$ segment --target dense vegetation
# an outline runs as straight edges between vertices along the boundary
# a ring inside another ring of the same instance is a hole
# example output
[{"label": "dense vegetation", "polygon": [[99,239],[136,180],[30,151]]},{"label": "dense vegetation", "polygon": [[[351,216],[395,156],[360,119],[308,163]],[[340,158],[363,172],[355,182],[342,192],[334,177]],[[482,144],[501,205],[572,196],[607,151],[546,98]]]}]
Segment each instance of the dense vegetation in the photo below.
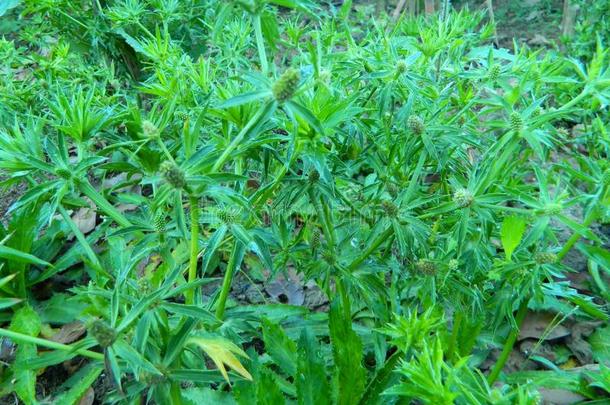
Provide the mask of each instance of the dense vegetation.
[{"label": "dense vegetation", "polygon": [[110,0],[104,1],[14,0],[0,2],[0,159],[0,173],[12,203],[0,227],[0,397],[29,403],[90,403],[165,404],[329,404],[534,404],[554,393],[561,398],[602,403],[610,396],[609,253],[610,54],[601,38],[582,21],[566,53],[518,45],[509,50],[493,47],[494,28],[484,12],[445,10],[433,15],[374,16],[370,8],[301,0]]}]

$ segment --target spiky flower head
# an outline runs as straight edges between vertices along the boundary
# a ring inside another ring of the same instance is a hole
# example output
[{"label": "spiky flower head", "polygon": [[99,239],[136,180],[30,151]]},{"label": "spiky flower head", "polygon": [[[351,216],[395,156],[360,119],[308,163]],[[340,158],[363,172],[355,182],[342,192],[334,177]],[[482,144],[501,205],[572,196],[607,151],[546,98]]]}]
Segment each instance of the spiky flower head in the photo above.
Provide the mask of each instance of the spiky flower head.
[{"label": "spiky flower head", "polygon": [[522,130],[523,126],[523,120],[520,114],[516,112],[512,112],[510,116],[510,125],[511,129],[515,132],[519,132]]},{"label": "spiky flower head", "polygon": [[296,69],[291,68],[286,70],[273,85],[272,89],[273,95],[278,102],[282,103],[292,98],[297,88],[300,81],[300,72]]},{"label": "spiky flower head", "polygon": [[501,68],[499,64],[494,64],[489,67],[488,73],[489,81],[490,79],[493,83],[494,82],[499,78],[501,72]]},{"label": "spiky flower head", "polygon": [[416,262],[415,267],[416,270],[419,274],[431,276],[436,274],[436,268],[435,264],[431,261],[427,259],[421,259]]},{"label": "spiky flower head", "polygon": [[313,248],[315,248],[319,246],[320,245],[321,235],[320,230],[316,228],[312,231],[310,242],[310,246]]},{"label": "spiky flower head", "polygon": [[538,117],[542,114],[543,110],[541,107],[538,107],[533,111],[531,116],[534,118]]},{"label": "spiky flower head", "polygon": [[563,209],[562,205],[557,203],[548,203],[544,208],[544,213],[548,215],[557,215],[561,213]]},{"label": "spiky flower head", "polygon": [[539,252],[535,255],[535,259],[536,263],[541,264],[539,265],[556,263],[558,259],[557,255],[555,253],[549,252]]},{"label": "spiky flower head", "polygon": [[216,214],[219,220],[223,223],[227,225],[235,224],[237,220],[239,215],[239,211],[231,207],[222,207],[217,210]]},{"label": "spiky flower head", "polygon": [[166,213],[161,210],[160,210],[154,215],[153,220],[153,226],[156,231],[157,232],[161,233],[165,231],[166,229]]},{"label": "spiky flower head", "polygon": [[91,324],[89,328],[89,333],[92,335],[102,348],[106,348],[112,345],[116,339],[116,331],[105,323],[104,321],[98,319]]},{"label": "spiky flower head", "polygon": [[160,169],[161,175],[165,181],[173,187],[177,189],[183,189],[186,185],[186,178],[184,173],[174,162],[166,161],[161,164]]},{"label": "spiky flower head", "polygon": [[308,178],[310,183],[314,183],[318,181],[320,178],[320,173],[315,169],[314,169],[310,171]]},{"label": "spiky flower head", "polygon": [[459,208],[464,208],[470,206],[474,201],[474,197],[472,193],[468,189],[462,188],[455,191],[453,195],[453,200]]},{"label": "spiky flower head", "polygon": [[332,266],[336,264],[337,262],[337,256],[335,252],[333,250],[329,249],[325,249],[322,254],[323,259],[328,265]]},{"label": "spiky flower head", "polygon": [[381,207],[382,209],[388,217],[393,218],[397,216],[399,211],[399,208],[394,203],[390,201],[385,200],[381,202]]},{"label": "spiky flower head", "polygon": [[156,137],[159,135],[159,131],[156,125],[152,122],[148,120],[144,120],[141,125],[142,129],[142,131],[145,137],[152,138]]},{"label": "spiky flower head", "polygon": [[399,60],[396,64],[396,70],[397,74],[402,74],[407,71],[408,65],[407,67],[407,63],[403,60]]},{"label": "spiky flower head", "polygon": [[459,261],[456,259],[451,259],[448,263],[448,267],[450,271],[454,271],[458,270],[459,266]]},{"label": "spiky flower head", "polygon": [[408,119],[407,124],[410,130],[417,135],[419,135],[423,134],[425,130],[425,126],[424,122],[422,118],[416,115],[411,115]]},{"label": "spiky flower head", "polygon": [[565,128],[561,127],[556,130],[557,132],[558,137],[566,139],[564,138],[566,138],[570,135],[568,130]]}]

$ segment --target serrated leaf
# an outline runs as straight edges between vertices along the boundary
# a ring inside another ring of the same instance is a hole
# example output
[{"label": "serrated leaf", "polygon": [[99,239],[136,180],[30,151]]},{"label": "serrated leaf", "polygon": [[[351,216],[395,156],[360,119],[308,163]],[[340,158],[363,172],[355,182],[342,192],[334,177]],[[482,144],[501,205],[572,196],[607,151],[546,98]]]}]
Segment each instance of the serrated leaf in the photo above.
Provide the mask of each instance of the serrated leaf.
[{"label": "serrated leaf", "polygon": [[[27,404],[31,404],[36,403],[36,371],[20,367],[37,356],[37,349],[34,344],[26,343],[19,344],[16,352],[15,361],[12,367],[14,374],[15,382],[14,389],[19,398]],[[41,327],[40,317],[28,304],[15,312],[9,330],[26,335],[36,337],[40,333]]]},{"label": "serrated leaf", "polygon": [[349,405],[358,403],[365,387],[365,371],[362,364],[363,350],[363,345],[358,335],[353,331],[351,318],[344,317],[344,310],[343,306],[337,298],[332,304],[329,315],[329,327],[335,370],[335,375],[336,403],[339,405]]},{"label": "serrated leaf", "polygon": [[285,403],[285,398],[281,391],[273,373],[267,369],[263,369],[260,373],[259,379],[257,382],[256,388],[257,404],[262,405],[281,405]]},{"label": "serrated leaf", "polygon": [[318,343],[312,334],[307,328],[303,328],[298,345],[297,354],[297,373],[295,378],[295,382],[297,393],[297,400],[299,405],[317,405],[330,404],[330,388],[324,363]]},{"label": "serrated leaf", "polygon": [[262,322],[263,336],[266,350],[274,361],[284,372],[290,376],[294,376],[296,371],[296,366],[297,352],[295,343],[290,339],[279,325],[273,323],[264,318]]},{"label": "serrated leaf", "polygon": [[610,366],[610,325],[597,329],[589,338],[589,343],[593,352],[594,359],[600,363]]},{"label": "serrated leaf", "polygon": [[512,254],[521,241],[523,237],[526,227],[526,221],[521,217],[515,216],[511,216],[505,218],[502,224],[501,231],[501,241],[507,260],[510,261]]}]

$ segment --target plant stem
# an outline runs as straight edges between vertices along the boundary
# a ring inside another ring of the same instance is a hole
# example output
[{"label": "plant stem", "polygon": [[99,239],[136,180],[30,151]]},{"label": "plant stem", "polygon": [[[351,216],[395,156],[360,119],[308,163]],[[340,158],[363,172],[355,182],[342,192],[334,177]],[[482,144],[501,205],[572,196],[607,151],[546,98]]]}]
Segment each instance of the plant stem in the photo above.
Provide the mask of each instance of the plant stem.
[{"label": "plant stem", "polygon": [[236,265],[237,257],[239,253],[239,248],[238,246],[239,242],[235,241],[235,243],[228,263],[223,281],[221,292],[216,310],[216,317],[221,320],[223,319],[227,299],[231,288],[232,280]]},{"label": "plant stem", "polygon": [[261,68],[263,75],[267,74],[269,70],[268,61],[265,48],[263,34],[262,35],[261,17],[259,13],[258,13],[253,16],[253,21],[255,33],[256,42],[260,60],[261,64]]},{"label": "plant stem", "polygon": [[75,183],[80,191],[90,199],[100,209],[120,225],[126,227],[132,226],[131,222],[125,218],[125,216],[120,212],[99,193],[91,184],[86,177],[83,178],[75,179]]},{"label": "plant stem", "polygon": [[0,336],[6,337],[15,341],[24,343],[28,343],[52,349],[65,351],[68,352],[73,352],[86,357],[96,360],[104,360],[104,354],[84,349],[76,348],[70,345],[63,344],[23,334],[0,328]]},{"label": "plant stem", "polygon": [[347,271],[353,271],[372,254],[375,250],[392,236],[393,232],[393,227],[390,225],[383,233],[379,235],[367,249],[359,256],[347,266]]},{"label": "plant stem", "polygon": [[515,343],[518,337],[520,330],[520,328],[527,312],[528,305],[530,298],[528,297],[522,301],[518,309],[516,317],[515,316],[516,327],[511,330],[503,347],[501,354],[487,378],[489,385],[491,385],[496,381],[508,358],[513,349]]},{"label": "plant stem", "polygon": [[[199,232],[199,209],[198,205],[199,201],[196,197],[191,196],[189,197],[190,209],[191,229],[190,242],[190,254],[188,276],[188,283],[194,282],[196,278],[198,257],[199,250],[198,246]],[[189,290],[186,295],[186,302],[191,305],[194,304],[195,290]]]},{"label": "plant stem", "polygon": [[[562,249],[557,255],[558,260],[563,259],[581,237],[582,235],[576,231],[566,242]],[[582,226],[588,228],[598,217],[598,210],[596,206],[594,206],[585,217]],[[608,191],[608,187],[606,186],[601,189],[600,198],[603,199]]]}]

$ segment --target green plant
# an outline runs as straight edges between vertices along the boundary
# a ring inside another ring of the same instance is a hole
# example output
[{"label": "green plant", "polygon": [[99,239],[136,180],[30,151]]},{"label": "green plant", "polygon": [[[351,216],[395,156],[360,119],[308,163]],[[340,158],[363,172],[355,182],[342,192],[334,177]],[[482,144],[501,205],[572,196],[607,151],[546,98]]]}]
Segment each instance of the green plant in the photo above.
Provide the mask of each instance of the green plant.
[{"label": "green plant", "polygon": [[[3,186],[23,185],[27,191],[13,200],[0,234],[0,336],[16,348],[14,356],[0,365],[0,396],[15,393],[22,402],[77,403],[94,381],[107,378],[103,401],[110,403],[298,403],[371,404],[407,401],[427,403],[537,403],[540,380],[529,382],[505,367],[528,312],[541,309],[558,312],[563,318],[607,321],[607,237],[598,230],[608,219],[608,128],[609,56],[601,41],[584,64],[561,53],[544,53],[516,45],[513,53],[488,44],[494,27],[482,24],[486,14],[452,10],[439,16],[369,17],[366,10],[347,2],[339,9],[309,1],[111,0],[82,8],[70,2],[26,2],[7,13],[15,28],[0,45],[7,68],[0,71],[0,167]],[[573,270],[566,256],[583,251],[594,288],[588,291],[573,289],[565,275]],[[80,361],[73,375],[43,398],[35,389],[37,380],[76,359]],[[591,385],[567,387],[591,400],[602,398],[604,369],[590,375]],[[67,343],[57,336],[76,322],[84,331]],[[551,360],[553,377],[566,378]]]}]

